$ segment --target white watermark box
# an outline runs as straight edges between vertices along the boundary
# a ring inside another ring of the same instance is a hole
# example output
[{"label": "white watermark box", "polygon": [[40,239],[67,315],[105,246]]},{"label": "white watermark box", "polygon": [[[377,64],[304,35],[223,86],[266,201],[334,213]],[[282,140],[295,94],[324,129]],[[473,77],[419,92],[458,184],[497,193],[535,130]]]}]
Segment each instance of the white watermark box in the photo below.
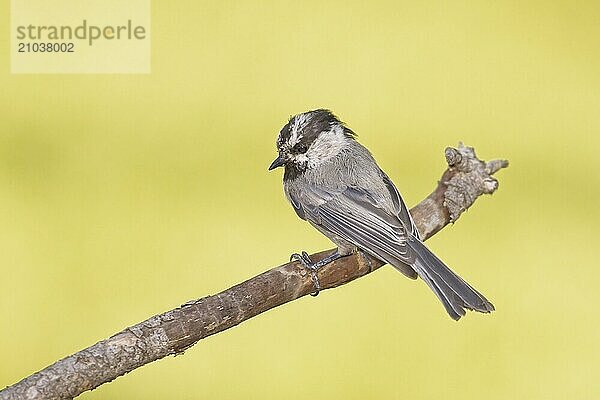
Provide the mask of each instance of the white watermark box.
[{"label": "white watermark box", "polygon": [[151,65],[150,0],[129,0],[125,2],[117,0],[54,0],[50,2],[46,0],[11,0],[11,73],[149,73]]}]

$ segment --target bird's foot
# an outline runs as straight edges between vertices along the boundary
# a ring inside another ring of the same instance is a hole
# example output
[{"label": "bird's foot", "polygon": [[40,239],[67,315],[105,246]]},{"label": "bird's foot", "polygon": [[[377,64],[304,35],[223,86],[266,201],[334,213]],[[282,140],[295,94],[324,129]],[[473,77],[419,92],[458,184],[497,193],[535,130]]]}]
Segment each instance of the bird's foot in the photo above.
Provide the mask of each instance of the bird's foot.
[{"label": "bird's foot", "polygon": [[307,252],[303,251],[301,254],[295,253],[290,256],[290,261],[299,261],[306,270],[308,270],[311,275],[311,278],[315,287],[315,292],[311,293],[311,296],[317,296],[319,293],[321,288],[317,273],[318,271],[317,263],[313,263],[310,257]]},{"label": "bird's foot", "polygon": [[313,262],[307,252],[303,251],[302,250],[301,254],[295,253],[290,256],[290,261],[299,261],[305,269],[306,269],[310,272],[312,280],[316,290],[310,295],[314,297],[318,295],[321,289],[320,283],[318,277],[318,270],[323,266],[341,257],[341,256],[337,251],[321,260],[317,262]]}]

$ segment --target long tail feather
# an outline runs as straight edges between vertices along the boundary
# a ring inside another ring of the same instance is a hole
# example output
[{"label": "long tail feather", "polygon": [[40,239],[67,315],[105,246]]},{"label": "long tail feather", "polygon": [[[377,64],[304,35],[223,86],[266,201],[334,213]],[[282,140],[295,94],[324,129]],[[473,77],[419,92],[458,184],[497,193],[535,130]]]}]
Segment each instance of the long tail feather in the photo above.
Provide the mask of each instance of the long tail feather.
[{"label": "long tail feather", "polygon": [[481,294],[451,270],[438,258],[419,240],[409,240],[409,246],[415,251],[416,257],[416,261],[412,266],[420,277],[424,280],[442,302],[448,313],[452,318],[456,320],[465,315],[465,309],[473,310],[484,313],[488,313],[494,310],[494,306]]}]

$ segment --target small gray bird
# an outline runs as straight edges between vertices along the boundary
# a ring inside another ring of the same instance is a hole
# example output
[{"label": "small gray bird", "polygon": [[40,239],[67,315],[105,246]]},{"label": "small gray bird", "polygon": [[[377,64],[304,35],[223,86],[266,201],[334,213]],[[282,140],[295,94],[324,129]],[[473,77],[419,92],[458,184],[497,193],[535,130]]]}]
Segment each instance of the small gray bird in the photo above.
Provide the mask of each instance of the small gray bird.
[{"label": "small gray bird", "polygon": [[415,224],[396,187],[387,175],[381,170],[368,150],[356,141],[355,134],[328,110],[320,109],[293,116],[280,132],[277,141],[278,156],[270,166],[270,170],[284,165],[284,192],[299,217],[307,221],[337,245],[337,250],[321,261],[313,263],[306,252],[291,255],[293,259],[297,259],[311,272],[317,295],[320,287],[316,273],[319,268],[339,258],[362,251],[393,266],[408,277],[423,279],[441,301],[450,316],[455,320],[465,315],[465,309],[488,313],[494,310],[494,306],[481,294],[451,270],[424,245]]}]

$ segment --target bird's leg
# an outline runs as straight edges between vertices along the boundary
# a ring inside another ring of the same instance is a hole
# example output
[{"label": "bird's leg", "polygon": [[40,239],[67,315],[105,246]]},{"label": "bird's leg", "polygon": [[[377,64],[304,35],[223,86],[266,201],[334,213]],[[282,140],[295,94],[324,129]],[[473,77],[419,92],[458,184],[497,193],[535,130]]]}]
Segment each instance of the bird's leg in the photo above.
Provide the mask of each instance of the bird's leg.
[{"label": "bird's leg", "polygon": [[304,250],[301,254],[295,253],[290,256],[290,261],[294,260],[300,262],[304,268],[308,270],[311,274],[311,278],[314,284],[316,291],[310,294],[313,296],[317,296],[319,293],[321,288],[317,273],[319,269],[325,265],[338,259],[344,256],[337,251],[317,262],[313,262],[308,254]]}]

